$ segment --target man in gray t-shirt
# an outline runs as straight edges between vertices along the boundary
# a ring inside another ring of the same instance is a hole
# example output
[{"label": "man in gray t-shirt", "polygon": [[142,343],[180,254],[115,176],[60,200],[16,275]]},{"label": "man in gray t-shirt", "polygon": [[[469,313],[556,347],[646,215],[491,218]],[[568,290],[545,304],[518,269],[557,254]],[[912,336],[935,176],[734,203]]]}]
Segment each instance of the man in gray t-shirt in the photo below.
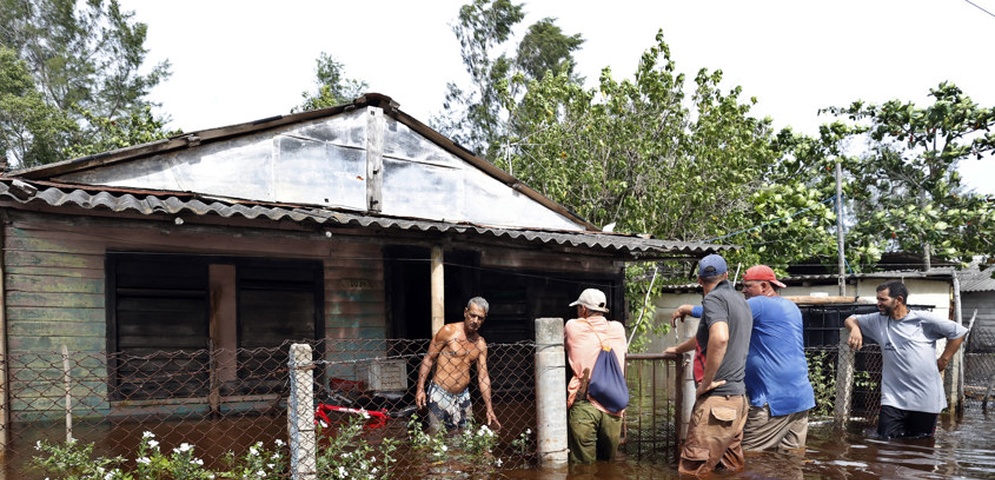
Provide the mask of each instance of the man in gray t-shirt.
[{"label": "man in gray t-shirt", "polygon": [[[901,282],[893,281],[877,286],[877,305],[880,313],[851,316],[844,321],[850,332],[848,343],[855,351],[862,347],[864,335],[880,343],[883,360],[881,409],[877,426],[878,435],[883,438],[910,437],[928,437],[933,435],[938,414],[947,407],[940,374],[963,342],[967,329],[956,323],[909,310],[906,301],[909,291]],[[940,339],[947,339],[947,344],[939,358],[936,357],[936,341]]]},{"label": "man in gray t-shirt", "polygon": [[753,321],[750,309],[742,295],[738,294],[728,281],[727,264],[721,256],[714,254],[704,257],[699,263],[699,282],[704,290],[703,312],[696,337],[705,358],[703,377],[697,389],[686,441],[682,450],[678,468],[682,475],[704,475],[718,467],[734,472],[742,469],[745,463],[741,443],[748,410],[748,402],[745,392],[745,368]]}]

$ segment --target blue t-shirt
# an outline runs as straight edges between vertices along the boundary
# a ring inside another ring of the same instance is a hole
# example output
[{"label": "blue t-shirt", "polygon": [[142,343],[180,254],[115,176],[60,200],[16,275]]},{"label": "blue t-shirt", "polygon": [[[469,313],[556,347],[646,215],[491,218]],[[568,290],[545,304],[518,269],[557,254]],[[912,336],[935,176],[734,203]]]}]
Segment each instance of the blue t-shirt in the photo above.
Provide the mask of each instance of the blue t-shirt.
[{"label": "blue t-shirt", "polygon": [[[752,309],[753,327],[745,373],[745,386],[752,406],[761,407],[767,403],[772,416],[780,416],[808,410],[815,406],[814,390],[809,380],[807,360],[804,350],[802,313],[794,303],[781,297],[754,297],[746,301]],[[701,317],[702,307],[693,306],[691,316]]]},{"label": "blue t-shirt", "polygon": [[808,367],[804,349],[802,312],[794,303],[781,297],[756,296],[746,300],[752,309],[753,327],[747,361],[745,382],[751,405],[757,407],[768,405],[772,416],[780,416],[808,410],[815,406],[814,392],[808,376]]},{"label": "blue t-shirt", "polygon": [[916,311],[910,311],[902,320],[894,320],[879,313],[855,315],[863,336],[871,338],[880,344],[883,360],[881,393],[881,405],[890,406],[903,410],[938,414],[948,406],[943,392],[942,379],[937,366],[936,340],[943,338],[950,339],[960,338],[967,333],[967,329],[953,321],[942,319]]}]

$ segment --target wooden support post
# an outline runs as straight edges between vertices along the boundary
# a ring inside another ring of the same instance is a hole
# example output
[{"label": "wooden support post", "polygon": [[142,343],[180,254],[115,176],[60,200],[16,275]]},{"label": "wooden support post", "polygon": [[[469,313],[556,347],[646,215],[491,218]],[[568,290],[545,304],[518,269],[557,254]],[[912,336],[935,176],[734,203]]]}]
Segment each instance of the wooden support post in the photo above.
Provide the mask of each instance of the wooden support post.
[{"label": "wooden support post", "polygon": [[66,443],[70,443],[73,439],[72,410],[71,379],[71,370],[69,358],[68,349],[66,345],[61,346],[63,365],[65,389],[65,415]]},{"label": "wooden support post", "polygon": [[441,329],[445,322],[444,254],[441,246],[434,246],[431,250],[431,326],[432,338],[434,338],[437,332]]}]

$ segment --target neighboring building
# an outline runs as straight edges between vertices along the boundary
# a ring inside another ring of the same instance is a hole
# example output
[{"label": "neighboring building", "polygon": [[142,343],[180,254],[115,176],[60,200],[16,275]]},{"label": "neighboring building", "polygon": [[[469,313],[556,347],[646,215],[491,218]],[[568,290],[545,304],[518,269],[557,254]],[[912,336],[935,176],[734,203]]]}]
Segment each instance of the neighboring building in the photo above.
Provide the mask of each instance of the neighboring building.
[{"label": "neighboring building", "polygon": [[[347,105],[189,133],[162,141],[0,175],[2,306],[3,357],[57,353],[63,344],[71,351],[121,354],[108,357],[106,384],[92,385],[83,400],[103,411],[122,410],[158,399],[201,401],[208,395],[240,395],[242,400],[279,389],[285,377],[251,384],[235,381],[269,363],[274,373],[287,364],[253,357],[251,348],[276,347],[289,340],[362,339],[381,342],[386,355],[392,339],[429,339],[432,333],[432,301],[444,301],[445,321],[459,321],[467,298],[483,294],[493,305],[483,333],[490,343],[533,339],[533,319],[544,316],[569,317],[568,305],[583,287],[597,286],[608,292],[615,317],[624,321],[624,262],[666,258],[697,258],[722,247],[606,233],[399,110],[389,97],[371,93]],[[31,401],[34,390],[10,368],[4,371],[5,413],[15,414]],[[156,353],[203,351],[197,362],[164,359],[137,365],[119,360]],[[444,268],[444,290],[432,289],[431,270]],[[349,358],[330,341],[324,358]],[[203,382],[175,381],[203,375]],[[207,351],[224,353],[209,360]]]}]

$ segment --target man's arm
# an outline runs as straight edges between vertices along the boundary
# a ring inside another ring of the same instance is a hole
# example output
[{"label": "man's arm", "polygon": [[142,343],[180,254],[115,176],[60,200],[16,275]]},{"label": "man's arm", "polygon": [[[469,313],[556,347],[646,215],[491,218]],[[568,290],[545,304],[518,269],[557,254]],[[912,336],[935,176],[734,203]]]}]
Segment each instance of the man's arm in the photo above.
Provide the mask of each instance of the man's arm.
[{"label": "man's arm", "polygon": [[862,333],[858,322],[855,316],[847,317],[844,322],[845,327],[849,329],[850,333],[848,339],[848,344],[854,351],[858,350],[862,347],[863,339]]},{"label": "man's arm", "polygon": [[671,346],[666,348],[663,353],[668,354],[682,354],[696,349],[697,345],[697,341],[695,337],[692,337],[675,346]]},{"label": "man's arm", "polygon": [[491,426],[495,429],[500,429],[501,427],[493,410],[491,399],[491,384],[488,371],[487,362],[487,348],[485,340],[481,339],[480,342],[482,351],[479,353],[477,361],[478,385],[485,406],[486,412],[487,424]]},{"label": "man's arm", "polygon": [[966,336],[966,332],[965,334],[957,338],[947,340],[946,346],[942,354],[937,360],[938,371],[943,372],[953,356],[962,344]]},{"label": "man's arm", "polygon": [[424,408],[426,404],[425,383],[446,341],[444,332],[448,331],[447,326],[443,326],[430,344],[429,349],[420,365],[415,398],[416,406],[420,409]]},{"label": "man's arm", "polygon": [[726,382],[724,379],[715,380],[715,375],[724,357],[727,350],[729,338],[729,331],[727,322],[723,321],[716,321],[709,328],[709,337],[702,381],[697,389],[696,396],[700,397],[702,395]]}]

